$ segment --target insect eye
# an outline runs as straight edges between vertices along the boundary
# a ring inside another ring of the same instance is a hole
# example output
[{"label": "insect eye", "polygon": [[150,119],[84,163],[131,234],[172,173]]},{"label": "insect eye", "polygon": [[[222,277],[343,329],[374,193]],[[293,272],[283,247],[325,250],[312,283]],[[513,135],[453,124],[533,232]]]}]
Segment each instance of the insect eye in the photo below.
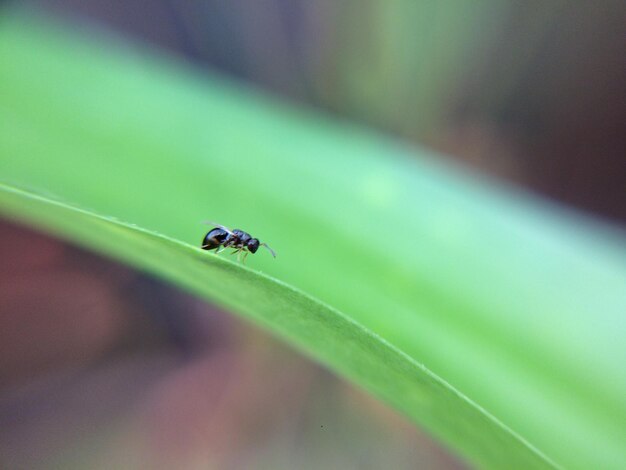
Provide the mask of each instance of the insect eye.
[{"label": "insect eye", "polygon": [[259,246],[259,240],[255,238],[252,239],[247,242],[247,246],[250,252],[251,252],[254,254],[258,250]]}]

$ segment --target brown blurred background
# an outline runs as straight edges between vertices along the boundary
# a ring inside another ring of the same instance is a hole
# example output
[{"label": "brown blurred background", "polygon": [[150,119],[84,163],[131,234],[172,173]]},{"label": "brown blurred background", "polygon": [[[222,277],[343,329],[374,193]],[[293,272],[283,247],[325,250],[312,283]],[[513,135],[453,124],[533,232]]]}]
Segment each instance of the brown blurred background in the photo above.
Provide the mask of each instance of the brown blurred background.
[{"label": "brown blurred background", "polygon": [[460,464],[400,415],[238,319],[140,273],[22,227],[5,222],[0,223],[0,372],[0,468],[148,468],[152,469],[345,468],[462,468]]},{"label": "brown blurred background", "polygon": [[[449,10],[420,9],[409,2],[272,0],[250,1],[44,0],[19,2],[65,15],[88,27],[109,27],[179,55],[192,63],[241,79],[297,103],[304,103],[450,154],[467,164],[614,223],[626,222],[626,11],[625,2],[444,2]],[[400,416],[247,324],[142,274],[14,224],[2,222],[0,234],[0,468],[404,468],[459,469],[463,465]],[[470,48],[440,47],[441,36],[473,41]]]}]

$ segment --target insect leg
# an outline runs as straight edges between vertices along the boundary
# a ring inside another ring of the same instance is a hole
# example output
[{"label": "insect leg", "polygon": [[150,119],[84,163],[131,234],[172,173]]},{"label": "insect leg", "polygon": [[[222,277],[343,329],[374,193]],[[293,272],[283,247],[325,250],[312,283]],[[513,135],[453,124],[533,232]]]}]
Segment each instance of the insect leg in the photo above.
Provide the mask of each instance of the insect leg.
[{"label": "insect leg", "polygon": [[237,261],[239,262],[240,260],[242,249],[241,247],[234,248],[234,250],[235,251],[231,252],[231,255],[237,254]]}]

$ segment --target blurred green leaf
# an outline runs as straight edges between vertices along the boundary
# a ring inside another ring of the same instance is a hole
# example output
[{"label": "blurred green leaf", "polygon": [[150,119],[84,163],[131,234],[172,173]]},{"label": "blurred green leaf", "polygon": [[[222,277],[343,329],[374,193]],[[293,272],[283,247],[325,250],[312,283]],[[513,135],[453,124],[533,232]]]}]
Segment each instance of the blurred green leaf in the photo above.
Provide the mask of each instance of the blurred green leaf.
[{"label": "blurred green leaf", "polygon": [[[126,50],[104,34],[91,41],[20,14],[0,19],[0,180],[0,206],[4,212],[159,275],[258,322],[323,363],[397,407],[473,463],[490,468],[544,468],[556,464],[574,468],[618,468],[626,465],[626,383],[625,364],[626,258],[622,236],[565,212],[439,163],[425,153],[316,114],[307,113],[147,52]],[[266,241],[279,253],[276,260],[261,252],[249,257],[247,268],[198,250],[207,219],[246,230]]]}]

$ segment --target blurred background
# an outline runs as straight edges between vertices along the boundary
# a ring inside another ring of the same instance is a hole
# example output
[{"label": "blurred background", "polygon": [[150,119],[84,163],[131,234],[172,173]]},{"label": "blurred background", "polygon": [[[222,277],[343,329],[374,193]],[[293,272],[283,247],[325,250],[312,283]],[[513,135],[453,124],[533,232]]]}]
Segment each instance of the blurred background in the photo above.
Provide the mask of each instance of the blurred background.
[{"label": "blurred background", "polygon": [[[212,73],[218,73],[277,96],[445,153],[467,165],[622,227],[626,219],[626,4],[622,0],[594,2],[537,1],[265,0],[196,1],[186,0],[23,0],[0,5],[21,5],[68,18],[86,28],[108,29],[162,49]],[[464,466],[399,415],[232,316],[127,268],[4,221],[0,231],[0,468],[400,468],[452,469]]]}]

